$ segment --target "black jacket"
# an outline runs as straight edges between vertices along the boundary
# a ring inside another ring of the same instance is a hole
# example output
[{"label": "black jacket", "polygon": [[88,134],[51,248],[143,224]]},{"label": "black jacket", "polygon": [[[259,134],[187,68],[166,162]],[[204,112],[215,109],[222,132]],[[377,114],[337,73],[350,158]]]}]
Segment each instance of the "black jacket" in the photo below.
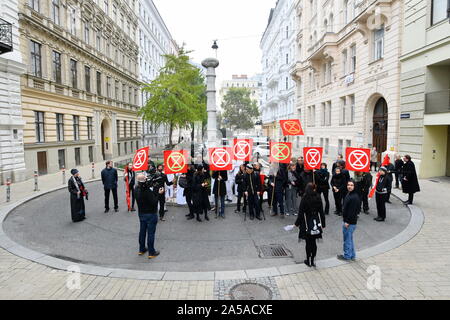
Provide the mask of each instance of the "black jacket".
[{"label": "black jacket", "polygon": [[102,170],[101,175],[102,181],[105,189],[115,189],[117,188],[118,176],[117,170],[114,168],[106,168]]},{"label": "black jacket", "polygon": [[[313,171],[303,171],[303,172],[300,177],[302,181],[301,190],[300,194],[301,193],[302,195],[305,191],[306,187],[309,183],[311,183],[315,182],[317,186],[317,184],[319,179],[318,173],[316,172],[313,173]],[[314,174],[314,178],[313,176]]]},{"label": "black jacket", "polygon": [[358,215],[360,211],[361,207],[361,201],[356,191],[355,191],[348,193],[344,200],[343,209],[343,222],[352,225],[356,225],[357,223]]},{"label": "black jacket", "polygon": [[420,188],[414,163],[411,161],[407,161],[404,165],[402,169],[402,184],[403,192],[406,193],[413,193],[420,192]]},{"label": "black jacket", "polygon": [[244,178],[246,174],[241,171],[240,171],[236,174],[235,179],[235,183],[237,186],[237,192],[240,193],[245,192]]},{"label": "black jacket", "polygon": [[209,202],[210,185],[205,187],[201,185],[205,182],[209,182],[209,174],[200,173],[196,172],[192,177],[192,193],[193,205],[195,209],[199,213],[207,207]]},{"label": "black jacket", "polygon": [[317,191],[320,192],[326,191],[330,189],[330,184],[329,182],[330,178],[330,174],[327,169],[325,172],[324,170],[323,170],[316,171],[316,173],[317,181],[316,179],[317,187]]},{"label": "black jacket", "polygon": [[136,175],[134,171],[129,171],[127,174],[125,171],[124,176],[124,180],[127,181],[125,180],[127,175],[129,176],[129,180],[128,183],[130,187],[130,188],[134,188],[135,184],[135,179]]},{"label": "black jacket", "polygon": [[219,182],[218,178],[219,176],[219,172],[222,179],[220,182],[220,195],[218,196],[224,196],[227,194],[226,183],[224,183],[228,180],[228,176],[227,171],[214,171],[212,177],[214,180],[214,186],[212,192],[213,195],[217,196],[218,194]]},{"label": "black jacket", "polygon": [[254,195],[259,193],[261,189],[261,179],[259,173],[255,172],[251,173],[253,174],[245,174],[243,179],[244,183],[244,192],[248,192],[249,194],[250,195]]},{"label": "black jacket", "polygon": [[[319,219],[321,224],[322,228],[326,228],[326,222],[323,208],[323,204],[319,196],[317,194],[312,197],[303,197],[300,204],[299,209],[299,214],[295,223],[296,226],[299,227],[299,238],[304,239],[307,237],[307,230],[312,225],[314,225],[313,219]],[[317,238],[322,238],[322,235],[311,236]],[[307,223],[309,227],[307,228]]]},{"label": "black jacket", "polygon": [[361,190],[362,194],[367,194],[369,193],[372,186],[373,178],[372,174],[370,172],[368,173],[363,173],[363,176],[361,184]]},{"label": "black jacket", "polygon": [[380,194],[387,194],[392,188],[392,177],[388,174],[379,177],[378,183],[376,187],[376,192]]},{"label": "black jacket", "polygon": [[342,173],[338,174],[334,174],[332,177],[331,182],[331,186],[336,188],[339,189],[339,192],[345,192],[347,181],[345,175]]},{"label": "black jacket", "polygon": [[403,160],[399,159],[397,160],[395,160],[395,172],[398,174],[400,174],[404,165],[404,164]]},{"label": "black jacket", "polygon": [[158,190],[153,190],[153,191],[149,188],[139,183],[135,188],[135,192],[136,200],[138,206],[138,210],[139,214],[156,214],[158,209]]}]

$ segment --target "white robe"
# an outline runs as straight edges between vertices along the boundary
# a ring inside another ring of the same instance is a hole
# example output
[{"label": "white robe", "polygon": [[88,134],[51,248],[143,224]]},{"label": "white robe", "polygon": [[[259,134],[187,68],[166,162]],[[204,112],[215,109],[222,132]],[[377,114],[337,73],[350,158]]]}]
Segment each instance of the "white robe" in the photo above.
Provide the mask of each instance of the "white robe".
[{"label": "white robe", "polygon": [[[172,186],[166,186],[166,191],[165,193],[166,199],[169,199],[174,197],[174,185],[170,185]],[[173,181],[173,180],[175,176],[174,174],[167,174],[167,178],[169,182]]]},{"label": "white robe", "polygon": [[[183,189],[180,185],[177,185],[176,200],[176,201],[178,205],[186,205],[187,203],[185,196],[183,195],[184,191],[184,187]],[[179,176],[178,177],[179,179]]]}]

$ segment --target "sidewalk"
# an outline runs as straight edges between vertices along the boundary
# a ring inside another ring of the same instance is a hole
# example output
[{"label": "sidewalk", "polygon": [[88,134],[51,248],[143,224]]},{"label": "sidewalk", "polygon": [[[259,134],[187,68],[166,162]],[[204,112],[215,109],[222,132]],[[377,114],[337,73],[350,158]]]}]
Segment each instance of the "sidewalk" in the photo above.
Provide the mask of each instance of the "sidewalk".
[{"label": "sidewalk", "polygon": [[[416,195],[415,204],[425,212],[425,223],[421,231],[412,240],[389,252],[355,262],[332,268],[313,270],[302,273],[273,277],[269,274],[260,279],[273,279],[282,299],[450,299],[450,232],[450,215],[448,211],[450,207],[450,179],[442,178],[433,182],[429,180],[420,180],[422,192]],[[67,272],[53,270],[47,267],[19,258],[0,248],[0,299],[215,299],[217,290],[223,281],[160,281],[120,279],[86,275],[80,275],[80,289],[69,290],[66,285],[75,277]],[[367,271],[370,266],[380,271],[381,279],[381,289],[369,290],[366,283],[375,276]],[[61,177],[53,184],[49,181],[48,188],[58,186]],[[405,196],[398,189],[393,192],[405,200]],[[21,197],[33,192],[24,191]],[[47,187],[43,182],[41,190]],[[303,243],[298,249],[303,251]],[[15,199],[20,198],[18,193]]]}]

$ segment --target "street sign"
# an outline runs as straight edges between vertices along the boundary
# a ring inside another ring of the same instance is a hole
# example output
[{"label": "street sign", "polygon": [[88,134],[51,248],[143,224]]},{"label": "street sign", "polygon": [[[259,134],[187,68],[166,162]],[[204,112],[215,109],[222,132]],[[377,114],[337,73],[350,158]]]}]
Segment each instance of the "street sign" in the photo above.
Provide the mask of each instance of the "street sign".
[{"label": "street sign", "polygon": [[150,147],[146,147],[146,148],[139,149],[136,153],[133,160],[133,171],[144,171],[148,170],[148,161],[150,149]]},{"label": "street sign", "polygon": [[187,163],[188,155],[188,151],[186,150],[182,150],[178,151],[164,151],[164,168],[165,174],[187,173],[188,169]]},{"label": "street sign", "polygon": [[351,171],[360,172],[370,172],[370,155],[371,151],[370,149],[354,148],[346,148],[346,169]]},{"label": "street sign", "polygon": [[284,142],[270,142],[270,162],[281,163],[290,163],[292,156],[292,143]]},{"label": "street sign", "polygon": [[308,147],[310,148],[305,148],[303,149],[304,157],[304,161],[305,169],[308,170],[319,170],[321,167],[323,155],[323,148],[319,147]]},{"label": "street sign", "polygon": [[296,119],[292,120],[281,120],[280,123],[281,128],[284,136],[300,136],[304,135],[304,133],[301,125],[300,120]]},{"label": "street sign", "polygon": [[251,139],[234,139],[234,150],[233,148],[234,154],[234,160],[243,161],[251,161],[253,145],[253,140]]},{"label": "street sign", "polygon": [[225,171],[232,170],[232,166],[233,152],[232,148],[228,147],[220,147],[218,148],[210,148],[209,151],[210,169],[213,171]]}]

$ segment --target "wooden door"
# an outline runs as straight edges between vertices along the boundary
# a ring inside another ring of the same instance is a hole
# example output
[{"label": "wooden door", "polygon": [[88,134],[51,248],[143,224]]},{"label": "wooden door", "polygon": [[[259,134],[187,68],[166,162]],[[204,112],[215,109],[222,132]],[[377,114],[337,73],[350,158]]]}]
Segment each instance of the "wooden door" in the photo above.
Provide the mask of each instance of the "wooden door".
[{"label": "wooden door", "polygon": [[385,98],[380,98],[377,102],[375,106],[374,114],[373,119],[373,147],[376,147],[378,154],[378,162],[381,163],[382,159],[382,153],[387,150],[387,143],[388,121],[388,108]]},{"label": "wooden door", "polygon": [[48,173],[47,166],[47,152],[39,152],[37,153],[38,171],[39,175],[45,175]]}]

